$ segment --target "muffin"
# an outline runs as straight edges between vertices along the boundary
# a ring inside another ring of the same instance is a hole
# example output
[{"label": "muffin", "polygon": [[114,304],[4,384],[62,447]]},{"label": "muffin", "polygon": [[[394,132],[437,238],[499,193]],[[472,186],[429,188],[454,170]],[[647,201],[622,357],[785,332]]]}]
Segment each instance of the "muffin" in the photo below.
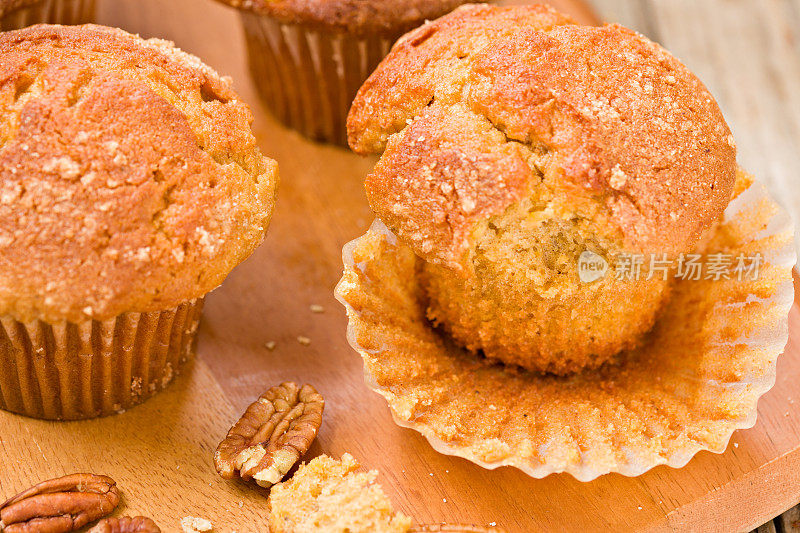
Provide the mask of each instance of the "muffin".
[{"label": "muffin", "polygon": [[323,454],[300,466],[292,478],[273,487],[269,494],[270,517],[270,531],[274,533],[311,533],[319,531],[361,533],[401,533],[410,531],[411,519],[393,510],[391,502],[375,482],[378,473],[374,470],[367,472],[356,472],[360,464],[347,452],[339,461]]},{"label": "muffin", "polygon": [[74,25],[93,22],[96,9],[96,0],[0,0],[0,30],[5,31],[17,29],[36,24],[43,23]]},{"label": "muffin", "polygon": [[469,0],[218,0],[240,9],[244,25],[250,68],[264,102],[279,121],[312,139],[346,145],[345,121],[349,107],[359,87],[387,53],[397,38],[425,21],[445,14]]},{"label": "muffin", "polygon": [[[669,276],[650,268],[649,258],[676,258],[695,249],[701,236],[716,224],[730,200],[736,175],[736,152],[730,131],[709,91],[685,66],[655,43],[622,26],[582,27],[547,6],[499,7],[471,4],[405,35],[358,92],[348,118],[349,143],[360,154],[383,154],[365,183],[368,199],[378,218],[423,260],[420,275],[426,293],[428,317],[461,345],[488,358],[538,372],[568,374],[609,363],[620,351],[634,348],[652,325],[669,292]],[[580,272],[586,256],[609,269],[604,276],[588,281]],[[628,258],[644,258],[636,276],[620,267]]]},{"label": "muffin", "polygon": [[0,326],[0,408],[38,418],[75,419],[111,414],[139,403],[167,385],[193,355],[195,334],[204,296],[220,284],[230,271],[260,244],[270,219],[278,180],[276,163],[261,154],[250,128],[252,114],[226,81],[196,58],[161,40],[143,40],[120,30],[94,26],[37,26],[0,34]]},{"label": "muffin", "polygon": [[[562,471],[586,482],[611,472],[635,477],[660,464],[680,469],[700,450],[724,453],[734,431],[755,425],[760,398],[776,384],[776,364],[788,340],[788,316],[794,300],[792,274],[796,259],[791,216],[770,197],[762,185],[742,172],[736,186],[737,195],[704,248],[704,262],[712,257],[731,257],[730,277],[693,279],[676,277],[656,323],[637,349],[619,354],[620,363],[563,377],[499,364],[462,349],[427,319],[424,290],[420,283],[421,259],[377,220],[365,234],[343,247],[344,274],[335,291],[348,314],[347,339],[363,359],[367,385],[386,399],[396,424],[419,431],[437,452],[462,457],[488,469],[511,465],[538,479]],[[736,271],[739,256],[747,258],[741,278]],[[760,267],[750,272],[751,267],[760,256]]]}]

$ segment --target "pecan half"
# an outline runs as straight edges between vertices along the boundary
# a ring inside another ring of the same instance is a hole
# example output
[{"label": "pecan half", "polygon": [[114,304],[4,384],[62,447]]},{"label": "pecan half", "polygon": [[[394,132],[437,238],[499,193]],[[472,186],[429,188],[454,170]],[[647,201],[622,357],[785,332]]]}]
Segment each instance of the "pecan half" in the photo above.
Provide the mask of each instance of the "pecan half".
[{"label": "pecan half", "polygon": [[233,426],[215,452],[214,459],[216,469],[223,478],[232,479],[238,474],[243,480],[252,479],[261,487],[269,487],[281,480],[311,445],[321,424],[324,402],[322,397],[311,385],[304,385],[301,389],[296,383],[286,382],[263,393],[257,401],[250,405],[238,422]]},{"label": "pecan half", "polygon": [[119,492],[115,482],[109,477],[90,474],[73,474],[40,483],[18,494],[0,505],[0,530],[4,533],[66,533],[77,529],[112,512],[119,502]]},{"label": "pecan half", "polygon": [[115,517],[103,519],[91,529],[87,533],[161,533],[161,530],[152,519],[143,516],[127,517],[117,518]]}]

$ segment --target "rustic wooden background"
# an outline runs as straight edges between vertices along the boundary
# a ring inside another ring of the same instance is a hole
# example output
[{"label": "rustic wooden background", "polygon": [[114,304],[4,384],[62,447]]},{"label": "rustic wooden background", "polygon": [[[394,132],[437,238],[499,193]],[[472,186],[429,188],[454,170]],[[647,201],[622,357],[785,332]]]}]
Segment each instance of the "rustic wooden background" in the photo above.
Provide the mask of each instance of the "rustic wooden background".
[{"label": "rustic wooden background", "polygon": [[[663,45],[692,69],[708,86],[719,102],[737,141],[740,163],[768,185],[774,197],[791,211],[796,221],[800,220],[800,0],[589,0],[598,13],[605,21],[615,21],[637,30]],[[800,505],[757,529],[759,533],[780,532],[800,532]]]}]

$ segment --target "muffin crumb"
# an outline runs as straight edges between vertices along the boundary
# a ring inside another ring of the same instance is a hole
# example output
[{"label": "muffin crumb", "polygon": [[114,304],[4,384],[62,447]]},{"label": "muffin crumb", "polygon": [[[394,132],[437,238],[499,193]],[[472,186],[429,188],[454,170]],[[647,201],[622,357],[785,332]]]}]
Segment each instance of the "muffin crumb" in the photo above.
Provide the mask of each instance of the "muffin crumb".
[{"label": "muffin crumb", "polygon": [[411,519],[393,511],[391,503],[379,485],[375,483],[378,471],[356,472],[360,464],[349,454],[345,453],[339,461],[324,454],[301,466],[292,478],[273,487],[269,496],[270,518],[270,529],[275,533],[311,533],[317,531],[348,531],[352,533],[402,533],[410,530]]},{"label": "muffin crumb", "polygon": [[180,522],[183,533],[205,533],[213,530],[213,525],[209,520],[202,518],[188,516],[183,518],[182,518]]}]

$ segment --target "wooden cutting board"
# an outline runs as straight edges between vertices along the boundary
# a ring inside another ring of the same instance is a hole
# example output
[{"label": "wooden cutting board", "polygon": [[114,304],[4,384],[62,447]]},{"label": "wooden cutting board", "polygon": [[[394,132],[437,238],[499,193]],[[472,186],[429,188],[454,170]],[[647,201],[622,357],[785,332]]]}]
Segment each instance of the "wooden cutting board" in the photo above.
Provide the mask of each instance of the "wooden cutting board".
[{"label": "wooden cutting board", "polygon": [[[341,274],[341,245],[365,232],[372,219],[361,185],[374,160],[360,158],[342,149],[313,144],[276,124],[259,104],[245,67],[241,30],[235,13],[209,0],[109,0],[101,4],[101,22],[150,36],[169,38],[233,78],[243,98],[254,106],[256,131],[264,152],[278,160],[282,178],[277,209],[265,244],[208,298],[199,338],[199,360],[164,393],[124,414],[100,420],[66,423],[38,421],[0,412],[0,501],[40,480],[78,471],[105,473],[116,479],[124,494],[118,514],[144,514],[153,517],[166,532],[178,531],[181,517],[193,516],[211,519],[218,533],[267,531],[266,491],[242,483],[225,481],[215,475],[211,453],[246,406],[265,389],[284,380],[313,383],[327,399],[323,426],[308,458],[323,452],[336,456],[349,451],[366,467],[380,470],[379,481],[398,507],[422,524],[442,522],[486,525],[495,522],[510,532],[549,530],[591,531],[596,530],[744,530],[760,524],[800,501],[800,328],[800,308],[794,306],[789,323],[794,335],[778,365],[778,384],[761,400],[757,427],[736,433],[728,450],[722,456],[703,452],[680,471],[661,466],[635,479],[612,474],[584,484],[565,474],[535,480],[510,467],[489,472],[464,460],[435,453],[418,433],[395,426],[384,400],[363,384],[361,359],[345,342],[345,312],[333,298],[333,289]],[[590,9],[576,1],[554,2],[584,22],[593,22]],[[297,343],[298,335],[312,339],[309,347]],[[324,313],[311,313],[311,304],[323,305]],[[272,352],[263,345],[270,340],[278,344]]]}]

